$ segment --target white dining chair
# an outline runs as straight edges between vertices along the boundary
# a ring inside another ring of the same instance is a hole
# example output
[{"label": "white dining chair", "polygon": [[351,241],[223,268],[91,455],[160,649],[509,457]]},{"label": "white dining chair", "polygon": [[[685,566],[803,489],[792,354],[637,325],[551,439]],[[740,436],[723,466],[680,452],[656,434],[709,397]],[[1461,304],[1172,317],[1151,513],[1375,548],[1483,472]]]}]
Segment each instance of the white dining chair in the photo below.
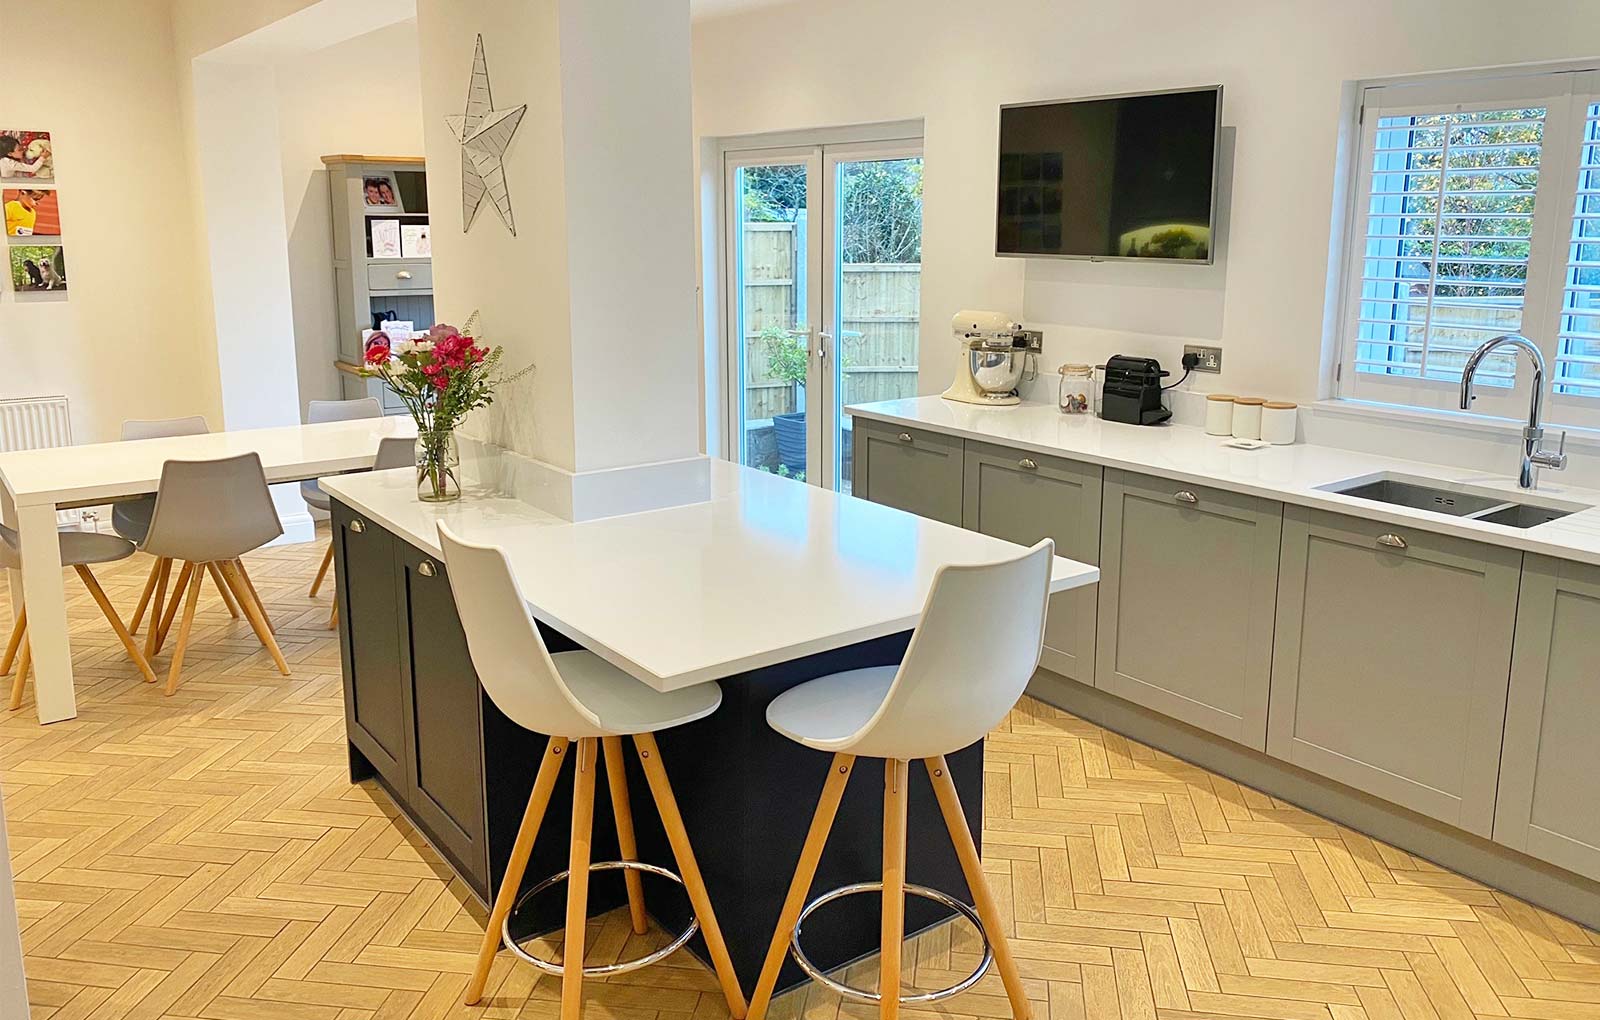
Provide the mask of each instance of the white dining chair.
[{"label": "white dining chair", "polygon": [[[387,437],[380,440],[371,471],[379,471],[415,466],[415,441],[411,438]],[[334,545],[331,541],[315,577],[309,593],[309,597],[315,597],[333,562]],[[328,623],[328,630],[336,629],[338,622],[338,598],[334,597]],[[331,499],[319,487],[318,491],[321,495],[325,504],[322,509],[331,513]],[[304,496],[304,484],[301,491]]]},{"label": "white dining chair", "polygon": [[[120,437],[122,441],[132,441],[209,434],[209,428],[205,418],[199,415],[172,419],[127,420],[122,423]],[[117,502],[112,505],[112,527],[116,533],[136,545],[142,542],[148,530],[155,503],[154,493]],[[148,606],[160,581],[164,597],[165,587],[163,576],[170,577],[171,562],[157,559],[153,563],[128,628],[133,635],[138,633]],[[236,602],[220,574],[212,570],[210,576],[231,615],[237,618],[240,614]]]},{"label": "white dining chair", "polygon": [[[157,678],[90,568],[94,564],[117,562],[132,556],[135,550],[132,542],[114,535],[67,530],[58,532],[61,565],[72,567],[116,633],[130,659],[149,682]],[[31,664],[31,647],[28,641],[26,607],[17,610],[12,631],[0,660],[0,675],[8,674],[15,663],[16,675],[12,684],[9,707],[14,711],[21,706],[26,680]],[[0,569],[21,569],[19,534],[13,530],[0,524]]]},{"label": "white dining chair", "polygon": [[[789,952],[807,975],[845,998],[877,1003],[882,1020],[893,1020],[902,1004],[934,1003],[972,987],[993,962],[997,965],[1016,1020],[1027,1020],[1032,1013],[945,757],[985,737],[1015,705],[1039,664],[1055,546],[1047,538],[1015,558],[979,565],[945,565],[937,571],[921,617],[900,664],[850,670],[807,681],[779,695],[767,708],[768,725],[786,738],[834,756],[751,1002],[748,1020],[763,1020],[783,964]],[[885,760],[882,880],[849,885],[805,902],[846,784],[859,756]],[[984,943],[985,953],[974,973],[947,988],[902,998],[900,992],[905,893],[939,902],[972,920]],[[812,910],[845,895],[882,890],[879,988],[876,993],[840,984],[813,965],[800,946],[799,927]],[[912,759],[924,762],[976,910],[944,892],[905,882],[907,790]]]},{"label": "white dining chair", "polygon": [[283,676],[291,672],[273,634],[261,599],[241,570],[241,557],[283,534],[258,455],[253,452],[233,457],[201,461],[168,460],[163,466],[155,510],[141,549],[151,555],[183,563],[169,603],[158,624],[153,614],[145,652],[149,659],[159,653],[182,600],[183,608],[165,692],[171,696],[178,687],[202,580],[212,566],[216,568]]},{"label": "white dining chair", "polygon": [[[666,693],[658,692],[587,650],[549,653],[503,552],[497,547],[466,542],[441,523],[438,532],[453,593],[478,679],[496,706],[516,724],[549,737],[499,891],[495,898],[464,1002],[478,1003],[500,943],[540,970],[562,976],[562,1020],[580,1020],[583,978],[599,974],[616,975],[655,963],[686,943],[698,928],[702,934],[732,1016],[743,1017],[745,1002],[661,759],[653,733],[707,717],[721,705],[721,688],[713,681]],[[589,873],[594,870],[624,870],[633,930],[643,935],[647,925],[640,876],[648,871],[684,885],[696,921],[659,950],[633,960],[588,969],[583,966]],[[533,887],[535,892],[565,878],[568,892],[561,965],[531,955],[511,937],[509,919],[553,788],[566,757],[575,760],[575,788],[568,871]],[[638,861],[623,759],[623,736],[631,736],[681,874]],[[602,745],[622,861],[592,863],[589,858],[596,777]]]}]

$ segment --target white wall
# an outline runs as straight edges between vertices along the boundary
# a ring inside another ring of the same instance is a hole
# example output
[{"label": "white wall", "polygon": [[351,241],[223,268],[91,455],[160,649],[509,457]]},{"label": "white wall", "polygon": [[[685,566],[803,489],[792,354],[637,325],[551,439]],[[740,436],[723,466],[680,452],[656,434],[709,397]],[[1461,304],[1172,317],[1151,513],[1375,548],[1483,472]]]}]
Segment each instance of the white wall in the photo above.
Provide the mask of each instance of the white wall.
[{"label": "white wall", "polygon": [[79,443],[115,439],[123,419],[205,414],[219,425],[220,407],[211,330],[198,305],[193,194],[179,109],[179,77],[168,0],[61,0],[43,5],[25,0],[0,0],[0,24],[5,25],[5,67],[0,82],[0,124],[53,132],[70,290],[66,300],[46,295],[15,296],[8,281],[0,289],[0,398],[65,393],[71,402],[75,438]]},{"label": "white wall", "polygon": [[[1182,0],[1113,4],[1076,0],[811,0],[695,24],[695,132],[704,137],[918,118],[927,126],[921,391],[937,393],[949,383],[955,361],[947,323],[961,307],[988,307],[1017,314],[1045,329],[1046,365],[1099,359],[1116,352],[1151,354],[1175,365],[1185,337],[1222,344],[1225,374],[1197,382],[1201,388],[1309,400],[1318,397],[1332,202],[1343,82],[1395,74],[1596,56],[1600,48],[1600,5],[1589,0],[1544,0],[1510,9],[1492,0],[1229,0],[1200,4]],[[998,107],[1004,103],[1217,83],[1225,85],[1224,124],[1232,128],[1228,202],[1221,211],[1223,258],[1213,267],[1101,264],[996,258],[992,255]]]},{"label": "white wall", "polygon": [[279,61],[273,67],[277,99],[278,137],[282,160],[284,210],[287,224],[290,278],[301,412],[309,400],[341,398],[339,374],[333,367],[337,349],[337,298],[333,282],[331,216],[328,180],[321,156],[330,154],[421,155],[423,151],[420,81],[415,20],[409,20],[306,54]]}]

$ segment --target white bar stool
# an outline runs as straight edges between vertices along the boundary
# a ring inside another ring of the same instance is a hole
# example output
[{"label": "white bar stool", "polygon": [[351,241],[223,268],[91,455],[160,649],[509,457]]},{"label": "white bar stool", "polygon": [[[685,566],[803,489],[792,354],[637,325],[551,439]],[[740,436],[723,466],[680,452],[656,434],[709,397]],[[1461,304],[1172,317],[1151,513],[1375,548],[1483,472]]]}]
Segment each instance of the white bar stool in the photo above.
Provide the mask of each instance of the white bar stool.
[{"label": "white bar stool", "polygon": [[[790,689],[768,705],[767,721],[779,734],[834,756],[750,1005],[749,1020],[763,1019],[788,952],[809,976],[846,998],[878,1003],[883,1020],[897,1017],[900,1004],[935,1003],[975,985],[992,962],[997,964],[1016,1020],[1030,1020],[1031,1010],[944,756],[984,738],[1014,706],[1037,667],[1041,650],[1054,547],[1048,538],[1015,559],[980,565],[948,565],[938,569],[920,620],[900,665],[863,668],[821,677]],[[856,757],[885,758],[882,881],[851,884],[805,901]],[[948,988],[908,997],[900,996],[904,898],[906,892],[948,905],[975,922],[985,946],[985,955],[974,973]],[[881,973],[878,993],[846,986],[828,977],[806,957],[800,945],[801,923],[814,909],[843,896],[882,889]],[[975,911],[945,893],[905,882],[907,791],[911,759],[924,761],[975,906]]]},{"label": "white bar stool", "polygon": [[[711,681],[668,693],[657,692],[587,650],[550,654],[501,549],[465,542],[440,523],[437,530],[471,657],[483,688],[506,717],[531,731],[551,734],[491,912],[464,1003],[479,1002],[500,943],[541,970],[562,976],[561,1020],[580,1020],[583,977],[626,972],[655,962],[684,944],[699,928],[733,1018],[744,1018],[746,1005],[652,733],[707,717],[721,705],[721,687]],[[634,932],[647,931],[640,872],[662,875],[684,886],[696,920],[667,946],[640,959],[594,968],[583,967],[589,872],[623,869]],[[510,935],[509,920],[552,791],[568,751],[575,741],[575,783],[568,870],[536,884],[529,896],[565,879],[568,883],[562,961],[559,965],[530,956]],[[623,761],[622,736],[632,737],[681,875],[638,861]],[[596,774],[602,744],[622,861],[590,863],[590,849]]]}]

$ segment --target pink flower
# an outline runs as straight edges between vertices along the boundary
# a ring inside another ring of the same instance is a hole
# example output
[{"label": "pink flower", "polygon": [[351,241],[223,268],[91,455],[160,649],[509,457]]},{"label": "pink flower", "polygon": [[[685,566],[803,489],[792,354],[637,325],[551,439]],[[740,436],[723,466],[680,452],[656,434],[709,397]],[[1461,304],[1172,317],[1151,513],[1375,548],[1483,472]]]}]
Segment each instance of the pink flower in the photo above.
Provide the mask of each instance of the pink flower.
[{"label": "pink flower", "polygon": [[428,337],[436,342],[447,338],[459,336],[460,334],[458,328],[445,324],[436,324],[428,330]]}]

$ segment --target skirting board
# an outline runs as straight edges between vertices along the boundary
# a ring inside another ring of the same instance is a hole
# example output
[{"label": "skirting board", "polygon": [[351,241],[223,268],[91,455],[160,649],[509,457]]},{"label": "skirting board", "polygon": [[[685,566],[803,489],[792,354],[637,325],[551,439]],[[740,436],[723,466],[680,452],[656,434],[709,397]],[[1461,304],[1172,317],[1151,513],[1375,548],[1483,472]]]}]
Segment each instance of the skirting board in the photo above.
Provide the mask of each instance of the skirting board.
[{"label": "skirting board", "polygon": [[1312,773],[1200,730],[1041,668],[1027,687],[1030,695],[1085,720],[1293,804],[1594,929],[1600,929],[1600,884]]}]

